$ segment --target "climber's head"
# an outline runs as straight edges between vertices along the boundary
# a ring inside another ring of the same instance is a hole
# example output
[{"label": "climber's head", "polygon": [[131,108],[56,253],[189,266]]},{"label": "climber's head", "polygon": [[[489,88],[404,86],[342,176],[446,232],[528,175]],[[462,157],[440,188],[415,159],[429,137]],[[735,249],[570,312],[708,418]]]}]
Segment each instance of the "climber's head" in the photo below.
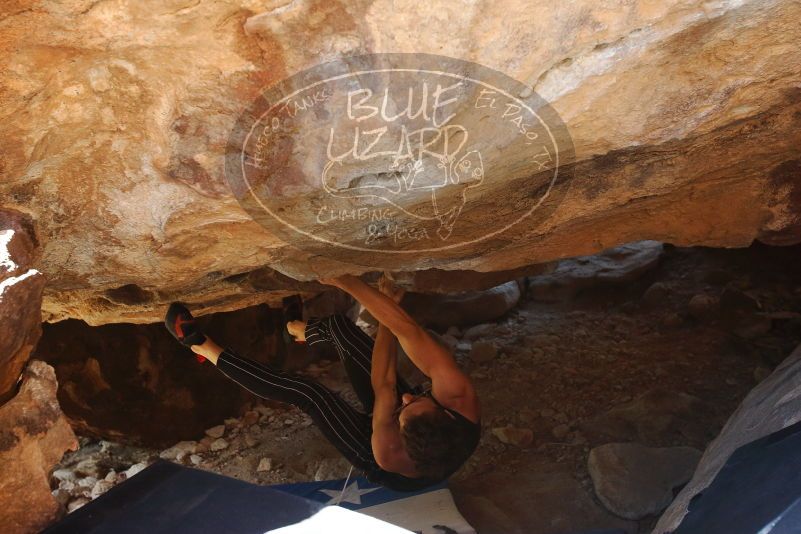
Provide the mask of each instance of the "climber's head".
[{"label": "climber's head", "polygon": [[400,409],[398,417],[402,437],[407,452],[421,476],[439,479],[450,475],[468,458],[474,449],[470,436],[466,435],[465,425],[459,423],[453,415],[434,401],[429,392],[419,396],[403,394],[403,404]]}]

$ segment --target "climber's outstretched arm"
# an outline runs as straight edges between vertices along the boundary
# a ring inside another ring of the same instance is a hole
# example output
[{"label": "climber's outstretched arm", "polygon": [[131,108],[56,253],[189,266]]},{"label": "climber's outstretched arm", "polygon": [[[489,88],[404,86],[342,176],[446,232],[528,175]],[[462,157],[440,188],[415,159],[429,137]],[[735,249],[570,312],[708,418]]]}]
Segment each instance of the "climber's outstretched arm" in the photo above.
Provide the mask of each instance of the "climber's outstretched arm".
[{"label": "climber's outstretched arm", "polygon": [[365,283],[357,277],[347,275],[338,278],[321,280],[321,282],[333,285],[349,293],[367,309],[378,322],[386,326],[397,338],[406,353],[415,365],[425,374],[431,378],[434,395],[442,402],[457,398],[471,399],[476,396],[469,380],[458,367],[452,354],[435,340],[391,298]]},{"label": "climber's outstretched arm", "polygon": [[379,324],[372,353],[371,370],[371,384],[376,395],[380,389],[390,389],[394,396],[397,380],[396,372],[397,360],[397,351],[395,342],[395,338],[389,330],[383,324]]},{"label": "climber's outstretched arm", "polygon": [[394,415],[398,404],[396,389],[396,375],[397,353],[395,339],[391,332],[383,324],[379,324],[372,355],[371,380],[375,399],[373,408],[371,446],[377,462],[383,469],[394,472],[399,470],[403,456],[404,448],[397,422]]}]

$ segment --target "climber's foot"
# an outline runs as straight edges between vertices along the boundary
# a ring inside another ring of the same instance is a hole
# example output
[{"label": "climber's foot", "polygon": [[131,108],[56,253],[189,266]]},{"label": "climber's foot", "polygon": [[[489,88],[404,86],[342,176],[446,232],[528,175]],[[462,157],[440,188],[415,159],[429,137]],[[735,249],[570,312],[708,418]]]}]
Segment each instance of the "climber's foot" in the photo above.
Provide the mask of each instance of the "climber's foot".
[{"label": "climber's foot", "polygon": [[[203,352],[213,352],[211,347],[206,347],[207,342],[210,341],[200,330],[195,319],[187,308],[183,305],[179,303],[172,303],[169,307],[165,317],[165,325],[169,332],[183,345],[189,347],[196,353],[198,361],[202,363],[206,358]],[[214,361],[216,364],[216,357]]]},{"label": "climber's foot", "polygon": [[198,361],[203,361],[203,359],[207,359],[215,365],[217,365],[218,358],[223,351],[223,348],[218,345],[210,338],[206,336],[206,340],[200,345],[193,345],[189,348],[196,354]]},{"label": "climber's foot", "polygon": [[305,332],[307,321],[297,320],[287,322],[286,328],[288,333],[294,338],[296,342],[300,343],[304,343],[306,341]]},{"label": "climber's foot", "polygon": [[169,332],[181,343],[186,346],[201,345],[206,341],[206,337],[200,330],[195,319],[186,307],[179,303],[172,303],[169,307],[165,317],[165,325]]},{"label": "climber's foot", "polygon": [[284,334],[284,343],[288,344],[291,340],[289,336],[291,335],[296,343],[305,343],[305,329],[306,323],[303,319],[303,303],[300,295],[295,294],[282,299],[282,311],[284,318],[287,322],[286,332]]}]

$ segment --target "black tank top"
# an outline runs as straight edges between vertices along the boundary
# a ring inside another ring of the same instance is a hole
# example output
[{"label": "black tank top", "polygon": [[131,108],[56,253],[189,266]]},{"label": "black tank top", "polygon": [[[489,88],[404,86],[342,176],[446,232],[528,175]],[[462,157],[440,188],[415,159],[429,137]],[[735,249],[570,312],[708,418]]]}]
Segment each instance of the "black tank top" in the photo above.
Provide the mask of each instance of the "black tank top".
[{"label": "black tank top", "polygon": [[[406,477],[398,473],[390,472],[379,468],[366,474],[367,479],[374,483],[380,484],[392,490],[406,492],[417,491],[437,484],[445,480],[458,470],[461,464],[441,478],[429,478],[425,477],[415,478]],[[467,438],[470,453],[465,460],[471,455],[479,443],[481,432],[481,424],[472,421],[461,414],[442,405],[429,393],[428,395],[436,405],[452,416],[460,425],[464,427]]]},{"label": "black tank top", "polygon": [[460,413],[445,407],[434,398],[433,393],[429,395],[433,402],[447,413],[451,415],[465,430],[465,434],[469,442],[471,454],[477,446],[480,438],[481,428],[480,419],[478,423],[471,421]]}]

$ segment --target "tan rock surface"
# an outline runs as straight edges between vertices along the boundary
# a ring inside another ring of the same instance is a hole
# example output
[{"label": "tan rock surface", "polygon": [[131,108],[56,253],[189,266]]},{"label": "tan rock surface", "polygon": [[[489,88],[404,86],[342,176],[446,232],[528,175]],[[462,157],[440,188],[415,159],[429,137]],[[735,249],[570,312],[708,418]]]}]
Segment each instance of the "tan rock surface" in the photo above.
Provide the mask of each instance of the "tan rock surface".
[{"label": "tan rock surface", "polygon": [[49,482],[50,472],[66,450],[75,450],[78,446],[76,438],[61,410],[56,399],[57,382],[53,368],[43,362],[32,360],[25,371],[21,388],[15,397],[0,408],[0,495],[6,497],[0,511],[0,522],[3,526],[3,531],[12,534],[22,534],[38,532],[56,518],[59,513],[59,505],[51,493]]},{"label": "tan rock surface", "polygon": [[19,212],[0,209],[0,405],[13,396],[16,385],[24,366],[28,360],[41,334],[41,311],[42,293],[45,280],[41,273],[32,268],[39,252],[35,235],[30,218]]},{"label": "tan rock surface", "polygon": [[[801,171],[801,94],[800,4],[791,0],[757,1],[643,0],[605,4],[583,0],[558,5],[510,0],[464,5],[443,0],[424,3],[381,0],[345,3],[320,1],[150,2],[70,0],[63,2],[21,0],[4,6],[0,16],[1,104],[0,204],[30,212],[42,229],[42,271],[49,280],[44,306],[48,321],[74,316],[93,323],[159,321],[164,303],[179,298],[202,307],[206,313],[277,300],[294,284],[278,273],[268,278],[278,287],[253,287],[246,273],[268,267],[296,278],[384,269],[414,271],[421,269],[500,271],[598,251],[625,242],[646,239],[715,246],[745,246],[756,238],[777,242],[796,242],[801,236],[799,178]],[[260,89],[297,71],[341,55],[390,51],[438,53],[483,64],[527,84],[550,102],[569,127],[576,149],[575,177],[559,206],[542,226],[518,228],[506,241],[465,249],[452,256],[403,255],[356,258],[341,249],[309,257],[252,222],[230,193],[223,175],[226,140],[237,117]]]}]

